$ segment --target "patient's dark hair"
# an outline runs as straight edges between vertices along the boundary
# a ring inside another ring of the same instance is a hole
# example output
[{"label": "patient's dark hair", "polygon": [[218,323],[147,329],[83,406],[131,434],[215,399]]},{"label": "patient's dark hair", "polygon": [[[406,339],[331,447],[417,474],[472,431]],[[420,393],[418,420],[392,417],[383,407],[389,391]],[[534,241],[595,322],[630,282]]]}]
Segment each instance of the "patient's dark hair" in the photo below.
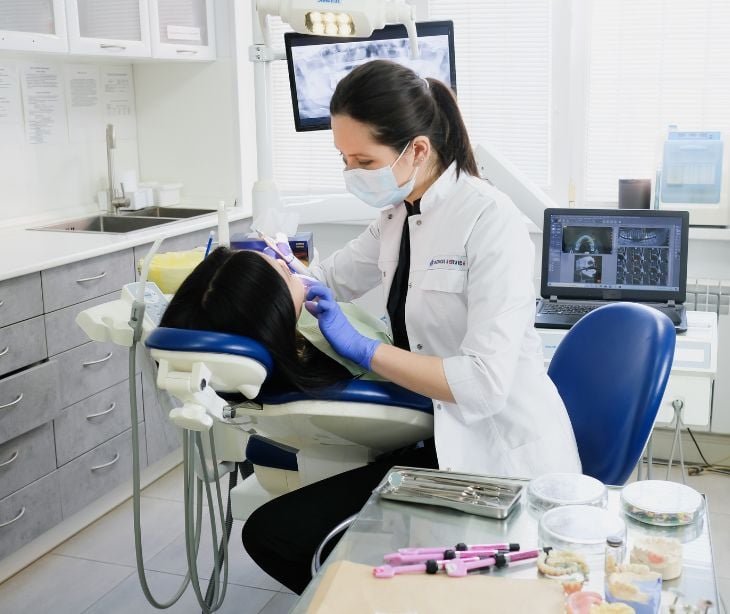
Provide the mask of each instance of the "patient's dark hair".
[{"label": "patient's dark hair", "polygon": [[341,114],[368,125],[376,142],[389,146],[400,153],[414,137],[423,135],[428,137],[437,155],[437,170],[441,174],[452,162],[456,162],[456,176],[463,172],[472,176],[480,176],[466,127],[453,92],[447,85],[435,78],[422,79],[411,69],[388,60],[372,60],[361,65],[353,70],[339,82],[330,101],[330,115]]},{"label": "patient's dark hair", "polygon": [[200,263],[183,282],[164,313],[160,326],[166,327],[231,333],[255,339],[266,347],[274,359],[274,369],[267,382],[278,389],[295,387],[304,391],[313,391],[352,377],[344,367],[318,350],[296,331],[296,311],[288,288],[281,276],[263,255],[250,251],[234,251],[219,247]]}]

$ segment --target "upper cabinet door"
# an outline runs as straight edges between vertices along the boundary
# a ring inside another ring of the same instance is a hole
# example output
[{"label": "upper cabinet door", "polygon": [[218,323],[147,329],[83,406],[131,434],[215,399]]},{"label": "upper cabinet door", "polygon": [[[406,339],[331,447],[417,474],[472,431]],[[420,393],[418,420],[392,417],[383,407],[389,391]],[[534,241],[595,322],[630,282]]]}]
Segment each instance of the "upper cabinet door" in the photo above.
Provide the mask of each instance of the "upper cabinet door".
[{"label": "upper cabinet door", "polygon": [[64,11],[63,0],[0,0],[0,49],[8,50],[33,51],[66,52],[68,48],[66,25],[66,17]]},{"label": "upper cabinet door", "polygon": [[150,4],[152,53],[153,57],[187,60],[213,60],[216,56],[214,11],[213,0],[149,0]]},{"label": "upper cabinet door", "polygon": [[149,57],[151,53],[149,31],[149,16],[147,0],[67,0],[67,12],[69,36],[69,48],[71,53],[111,56],[138,57]]}]

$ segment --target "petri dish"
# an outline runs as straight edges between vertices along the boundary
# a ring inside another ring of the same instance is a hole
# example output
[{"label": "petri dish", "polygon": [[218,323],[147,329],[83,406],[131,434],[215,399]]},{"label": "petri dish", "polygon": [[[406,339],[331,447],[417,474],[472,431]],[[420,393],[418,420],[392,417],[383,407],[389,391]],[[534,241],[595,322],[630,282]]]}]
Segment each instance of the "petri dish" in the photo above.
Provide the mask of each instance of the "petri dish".
[{"label": "petri dish", "polygon": [[551,509],[545,512],[540,519],[538,529],[538,540],[540,548],[549,546],[561,550],[569,550],[589,554],[603,554],[607,537],[612,536],[620,537],[626,543],[626,525],[623,519],[616,514],[602,508],[588,505],[569,505]]},{"label": "petri dish", "polygon": [[527,489],[527,500],[530,511],[539,516],[551,509],[567,505],[587,505],[604,508],[607,506],[608,494],[605,485],[595,478],[585,475],[570,473],[550,473],[537,477],[530,482]]},{"label": "petri dish", "polygon": [[696,522],[702,515],[704,507],[704,501],[701,494],[689,486],[669,481],[655,480],[645,480],[632,483],[624,487],[621,493],[621,503],[623,511],[629,516],[643,523],[659,526],[679,526],[686,525]]}]

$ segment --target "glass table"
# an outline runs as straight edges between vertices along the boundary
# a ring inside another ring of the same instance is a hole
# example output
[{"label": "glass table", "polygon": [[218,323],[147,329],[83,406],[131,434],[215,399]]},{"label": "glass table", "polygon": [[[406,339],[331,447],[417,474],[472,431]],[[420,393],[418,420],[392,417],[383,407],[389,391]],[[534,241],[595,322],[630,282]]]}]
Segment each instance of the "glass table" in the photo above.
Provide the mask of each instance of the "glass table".
[{"label": "glass table", "polygon": [[[383,555],[403,547],[421,547],[476,543],[518,542],[523,550],[538,547],[538,517],[528,508],[524,491],[522,500],[506,520],[495,520],[443,508],[384,500],[374,493],[369,499],[293,609],[294,614],[306,612],[327,567],[335,561],[344,560],[375,566],[383,564]],[[683,543],[683,573],[675,580],[664,582],[663,590],[674,589],[684,596],[685,602],[693,605],[706,598],[714,604],[707,612],[718,613],[718,592],[713,561],[707,510],[696,523],[682,527],[656,527],[638,522],[624,515],[620,509],[620,488],[609,488],[609,509],[622,516],[627,524],[627,553],[631,548],[633,539],[645,535],[659,535],[678,538]],[[603,594],[603,575],[604,555],[585,556],[591,569],[590,579],[584,588]],[[535,578],[537,574],[535,563],[519,562],[505,568],[488,572],[492,575],[507,576],[514,578]],[[514,480],[526,486],[527,481]]]}]

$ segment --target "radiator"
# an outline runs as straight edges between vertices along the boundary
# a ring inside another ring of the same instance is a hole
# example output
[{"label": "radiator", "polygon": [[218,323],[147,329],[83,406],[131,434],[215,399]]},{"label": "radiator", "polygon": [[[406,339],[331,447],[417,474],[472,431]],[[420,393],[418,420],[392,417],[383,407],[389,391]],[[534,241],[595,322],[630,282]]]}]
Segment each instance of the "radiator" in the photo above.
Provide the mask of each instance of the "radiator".
[{"label": "radiator", "polygon": [[716,433],[730,434],[730,280],[704,279],[687,279],[687,310],[714,312],[718,317],[718,331],[717,370],[712,397],[711,432]]}]

